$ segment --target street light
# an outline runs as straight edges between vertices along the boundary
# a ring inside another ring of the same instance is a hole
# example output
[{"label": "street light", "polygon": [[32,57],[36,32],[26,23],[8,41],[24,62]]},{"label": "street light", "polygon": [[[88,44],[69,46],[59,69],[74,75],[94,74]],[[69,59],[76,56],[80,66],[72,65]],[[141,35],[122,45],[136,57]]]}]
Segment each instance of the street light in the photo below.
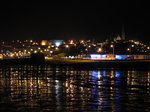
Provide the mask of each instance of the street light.
[{"label": "street light", "polygon": [[67,48],[69,48],[69,45],[64,46]]},{"label": "street light", "polygon": [[114,54],[114,45],[113,44],[109,46],[113,49],[113,56]]},{"label": "street light", "polygon": [[98,52],[102,52],[102,48],[98,48]]},{"label": "street light", "polygon": [[127,48],[127,50],[129,53],[130,55],[131,53],[131,48]]},{"label": "street light", "polygon": [[65,46],[67,50],[68,53],[69,51],[69,45],[65,45]]}]

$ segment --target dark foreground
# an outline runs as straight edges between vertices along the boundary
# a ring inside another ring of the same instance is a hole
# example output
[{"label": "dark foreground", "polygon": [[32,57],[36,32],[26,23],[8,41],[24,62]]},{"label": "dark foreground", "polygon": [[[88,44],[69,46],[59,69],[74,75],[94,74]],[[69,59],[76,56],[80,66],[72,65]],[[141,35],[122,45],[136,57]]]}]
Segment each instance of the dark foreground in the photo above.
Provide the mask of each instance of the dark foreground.
[{"label": "dark foreground", "polygon": [[103,69],[99,68],[90,70],[91,69],[78,69],[78,67],[68,66],[61,67],[46,65],[35,66],[29,65],[16,65],[14,66],[1,66],[0,69],[0,112],[50,112],[71,112],[75,111],[96,112],[102,111],[103,112],[132,112],[136,111],[137,112],[141,112],[150,111],[150,93],[149,95],[150,89],[150,70],[136,70],[132,69],[128,70],[114,69],[113,68],[109,69]]},{"label": "dark foreground", "polygon": [[34,58],[26,58],[22,59],[10,59],[0,60],[0,66],[11,65],[9,66],[18,65],[32,65],[36,66],[39,65],[43,65],[60,66],[72,66],[77,67],[82,69],[86,68],[89,69],[94,68],[92,69],[97,69],[99,67],[104,68],[108,68],[125,69],[125,68],[128,69],[134,68],[139,69],[150,69],[150,60],[143,60],[145,59],[141,60],[70,60],[64,59],[66,60],[62,59],[52,60],[47,61],[43,59],[41,60]]}]

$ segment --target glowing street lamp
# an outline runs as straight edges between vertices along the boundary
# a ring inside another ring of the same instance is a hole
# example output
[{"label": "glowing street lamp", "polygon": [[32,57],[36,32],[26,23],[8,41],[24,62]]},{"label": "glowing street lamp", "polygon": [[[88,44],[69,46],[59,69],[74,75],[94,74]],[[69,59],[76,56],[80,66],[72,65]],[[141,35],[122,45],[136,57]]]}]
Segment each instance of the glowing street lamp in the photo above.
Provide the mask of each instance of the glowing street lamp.
[{"label": "glowing street lamp", "polygon": [[65,45],[67,53],[68,51],[69,53],[70,48],[69,50],[69,45]]},{"label": "glowing street lamp", "polygon": [[133,45],[130,46],[133,47],[134,47],[134,43]]},{"label": "glowing street lamp", "polygon": [[110,45],[111,48],[115,47],[113,46],[115,45]]},{"label": "glowing street lamp", "polygon": [[102,48],[98,48],[98,52],[102,52]]},{"label": "glowing street lamp", "polygon": [[57,47],[54,49],[59,50],[59,48]]},{"label": "glowing street lamp", "polygon": [[130,48],[127,48],[127,51],[130,51]]},{"label": "glowing street lamp", "polygon": [[36,49],[34,52],[35,53],[37,53]]},{"label": "glowing street lamp", "polygon": [[112,43],[110,46],[113,50],[113,56],[114,54],[114,45]]},{"label": "glowing street lamp", "polygon": [[69,45],[64,46],[67,48],[69,48]]},{"label": "glowing street lamp", "polygon": [[131,52],[131,48],[127,48],[127,50],[130,54]]}]

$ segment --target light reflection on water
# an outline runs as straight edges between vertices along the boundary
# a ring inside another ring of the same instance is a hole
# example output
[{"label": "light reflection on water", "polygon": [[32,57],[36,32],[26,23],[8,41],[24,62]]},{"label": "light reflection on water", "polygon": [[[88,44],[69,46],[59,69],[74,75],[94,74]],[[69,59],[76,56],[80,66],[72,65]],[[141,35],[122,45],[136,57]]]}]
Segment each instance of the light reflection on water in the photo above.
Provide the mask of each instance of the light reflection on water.
[{"label": "light reflection on water", "polygon": [[60,111],[69,111],[67,112],[76,111],[88,111],[95,112],[102,111],[106,112],[113,111],[111,112],[122,111],[150,111],[149,102],[150,104],[150,94],[149,96],[150,88],[150,71],[125,70],[116,70],[112,69],[108,70],[76,70],[71,67],[61,67],[39,66],[6,66],[0,68],[0,112],[6,111],[13,112],[33,112]]}]

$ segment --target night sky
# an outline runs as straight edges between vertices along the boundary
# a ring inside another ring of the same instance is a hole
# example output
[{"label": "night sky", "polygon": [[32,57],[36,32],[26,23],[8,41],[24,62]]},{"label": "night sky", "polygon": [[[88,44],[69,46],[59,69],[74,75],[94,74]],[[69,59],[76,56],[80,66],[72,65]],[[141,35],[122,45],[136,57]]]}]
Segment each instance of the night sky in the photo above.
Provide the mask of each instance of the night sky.
[{"label": "night sky", "polygon": [[13,1],[4,0],[4,1],[0,3],[0,36],[1,40],[25,39],[50,39],[48,40],[55,39],[93,39],[104,40],[110,38],[112,38],[121,32],[123,25],[125,30],[127,38],[129,39],[150,40],[149,27],[149,10],[148,3],[145,2],[148,0],[117,0],[119,1],[113,0],[89,0],[92,2],[78,2],[75,0],[70,0],[70,2],[61,2],[57,1],[53,2],[41,0],[31,1],[22,0],[18,1],[13,0]]}]

